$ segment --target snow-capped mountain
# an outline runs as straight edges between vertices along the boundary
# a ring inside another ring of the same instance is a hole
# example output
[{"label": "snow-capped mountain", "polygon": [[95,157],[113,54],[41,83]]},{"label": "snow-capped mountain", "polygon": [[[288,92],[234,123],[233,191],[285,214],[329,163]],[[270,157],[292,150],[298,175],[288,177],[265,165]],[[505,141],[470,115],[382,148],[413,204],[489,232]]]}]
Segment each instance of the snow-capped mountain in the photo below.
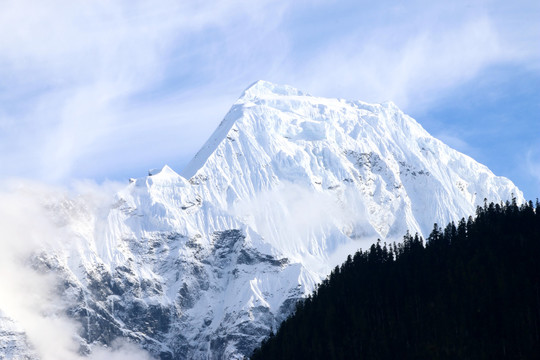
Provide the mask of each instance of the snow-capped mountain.
[{"label": "snow-capped mountain", "polygon": [[[488,201],[523,200],[522,194],[509,179],[495,176],[489,169],[432,137],[415,120],[404,114],[392,103],[375,104],[311,96],[293,88],[259,81],[245,91],[201,150],[179,175],[167,166],[143,178],[135,179],[115,196],[112,206],[94,211],[81,199],[65,199],[50,207],[52,215],[73,240],[36,258],[42,263],[62,274],[69,315],[81,323],[82,352],[94,343],[110,344],[115,337],[124,337],[139,342],[155,356],[164,359],[233,359],[247,355],[292,309],[296,300],[308,294],[346,255],[379,239],[399,239],[407,230],[427,236],[436,222],[442,224],[474,214],[476,206]],[[0,326],[0,352],[6,330]]]}]

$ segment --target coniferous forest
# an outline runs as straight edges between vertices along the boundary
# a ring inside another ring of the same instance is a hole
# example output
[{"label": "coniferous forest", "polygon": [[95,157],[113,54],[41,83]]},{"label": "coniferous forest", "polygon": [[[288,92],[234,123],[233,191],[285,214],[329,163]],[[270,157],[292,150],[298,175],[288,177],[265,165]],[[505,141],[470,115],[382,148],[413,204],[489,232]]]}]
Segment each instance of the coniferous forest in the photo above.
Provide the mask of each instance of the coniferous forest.
[{"label": "coniferous forest", "polygon": [[436,225],[424,244],[422,237],[406,234],[402,243],[396,244],[376,243],[367,251],[360,251],[334,270],[313,294],[298,304],[295,313],[283,322],[276,334],[271,334],[253,354],[251,360],[273,359],[540,359],[540,203],[529,203],[519,206],[514,199],[511,203],[486,205],[477,209],[476,217],[449,224],[443,229]]}]

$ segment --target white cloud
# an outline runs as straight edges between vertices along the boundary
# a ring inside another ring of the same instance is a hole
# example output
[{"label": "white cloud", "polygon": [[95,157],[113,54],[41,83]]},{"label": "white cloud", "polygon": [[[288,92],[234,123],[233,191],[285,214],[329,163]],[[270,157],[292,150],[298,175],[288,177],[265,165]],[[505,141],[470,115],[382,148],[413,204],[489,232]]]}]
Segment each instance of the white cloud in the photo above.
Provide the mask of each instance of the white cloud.
[{"label": "white cloud", "polygon": [[478,153],[478,149],[472,146],[461,137],[460,136],[448,131],[436,133],[435,137],[443,142],[449,146],[463,153],[468,154],[473,157],[477,157]]},{"label": "white cloud", "polygon": [[58,233],[53,224],[44,217],[44,213],[38,204],[39,198],[31,196],[27,193],[11,189],[8,193],[0,193],[0,217],[2,221],[2,226],[0,230],[0,289],[0,308],[4,315],[14,320],[17,324],[24,329],[31,343],[44,360],[63,359],[67,360],[76,349],[73,336],[76,332],[76,325],[62,317],[57,315],[59,311],[52,290],[55,285],[55,279],[52,275],[41,274],[35,271],[27,265],[27,259],[35,248],[45,245],[40,242],[49,242],[57,238]]},{"label": "white cloud", "polygon": [[[393,1],[368,5],[353,1],[323,2],[249,1],[245,0],[198,2],[174,1],[79,1],[53,0],[45,3],[28,0],[6,0],[0,3],[0,142],[0,176],[13,173],[51,181],[60,181],[79,176],[104,178],[109,173],[133,174],[143,172],[138,167],[151,163],[156,168],[175,156],[185,157],[196,152],[244,87],[258,79],[287,83],[317,95],[377,101],[392,100],[409,111],[414,108],[433,106],[450,90],[462,85],[490,66],[511,61],[532,67],[540,57],[536,44],[540,34],[540,27],[535,19],[538,7],[533,4],[490,1],[472,4],[466,1],[447,3],[412,1],[405,6]],[[148,146],[150,136],[155,142]]]},{"label": "white cloud", "polygon": [[142,350],[137,346],[133,344],[123,341],[119,340],[115,342],[111,348],[98,347],[94,349],[92,353],[87,359],[90,360],[149,360],[153,359],[150,354]]},{"label": "white cloud", "polygon": [[[315,269],[317,273],[328,273],[333,266],[340,264],[345,260],[347,255],[364,246],[364,250],[375,241],[379,235],[367,220],[369,217],[362,198],[356,191],[347,188],[332,194],[317,192],[292,183],[282,183],[279,188],[261,193],[252,199],[246,199],[235,204],[232,213],[242,219],[276,249],[284,252],[279,256],[285,256],[295,261],[310,262],[308,268]],[[328,256],[328,261],[320,263],[320,256]],[[271,224],[280,224],[278,229],[271,227]],[[339,234],[343,230],[349,237]],[[333,233],[332,237],[324,237],[329,233]],[[357,239],[351,242],[350,237]]]},{"label": "white cloud", "polygon": [[537,196],[540,192],[540,147],[536,147],[529,150],[526,155],[526,168],[530,176],[535,180],[537,187],[537,194],[532,194]]},{"label": "white cloud", "polygon": [[[59,284],[58,274],[47,273],[32,267],[29,260],[32,256],[38,255],[41,249],[46,249],[50,252],[56,251],[61,247],[69,246],[75,238],[64,225],[66,220],[58,209],[51,210],[50,205],[68,200],[74,203],[84,203],[84,207],[90,211],[97,211],[112,200],[111,192],[118,186],[111,183],[101,186],[90,183],[79,183],[74,185],[75,191],[44,186],[39,184],[13,180],[8,183],[2,183],[0,195],[0,218],[2,222],[0,229],[0,293],[0,314],[13,320],[18,328],[25,332],[29,343],[41,360],[81,360],[86,359],[78,354],[79,344],[76,338],[79,328],[78,324],[66,317],[65,312],[68,305],[58,292]],[[144,351],[134,345],[119,344],[107,349],[96,346],[90,359],[135,359],[147,360],[151,357]]]},{"label": "white cloud", "polygon": [[[0,102],[10,109],[0,114],[1,127],[7,131],[0,135],[2,155],[10,167],[43,179],[54,180],[69,178],[80,160],[92,156],[97,149],[114,146],[116,140],[137,151],[137,144],[146,129],[128,131],[136,136],[128,138],[122,129],[144,121],[147,125],[164,122],[165,110],[176,112],[180,123],[188,124],[194,120],[185,117],[195,109],[185,99],[172,108],[162,109],[158,100],[152,104],[152,115],[143,118],[135,112],[135,119],[126,115],[144,106],[144,102],[171,93],[160,89],[172,87],[176,94],[197,88],[199,83],[226,72],[234,78],[259,67],[262,53],[273,52],[276,44],[283,48],[287,46],[276,28],[284,8],[282,4],[269,8],[269,2],[236,1],[212,3],[165,1],[154,4],[144,1],[128,1],[120,2],[98,1],[89,2],[57,0],[45,3],[23,0],[2,2],[0,8],[0,73],[6,81],[0,88]],[[219,123],[219,118],[203,118],[203,125]],[[192,141],[190,137],[179,133],[179,141]],[[252,48],[260,49],[256,56],[252,56]],[[187,87],[184,83],[186,76],[192,82]],[[13,127],[13,117],[17,118],[17,125]],[[265,59],[267,66],[274,66]],[[268,47],[262,45],[268,39]]]},{"label": "white cloud", "polygon": [[444,31],[439,31],[429,28],[410,34],[395,34],[384,27],[367,34],[358,33],[332,44],[311,61],[303,76],[310,82],[309,86],[324,94],[334,93],[343,96],[353,94],[355,98],[378,102],[390,100],[405,108],[424,106],[440,96],[441,92],[463,83],[472,78],[481,70],[509,56],[500,43],[498,33],[488,18],[482,17],[462,24],[458,23]]}]

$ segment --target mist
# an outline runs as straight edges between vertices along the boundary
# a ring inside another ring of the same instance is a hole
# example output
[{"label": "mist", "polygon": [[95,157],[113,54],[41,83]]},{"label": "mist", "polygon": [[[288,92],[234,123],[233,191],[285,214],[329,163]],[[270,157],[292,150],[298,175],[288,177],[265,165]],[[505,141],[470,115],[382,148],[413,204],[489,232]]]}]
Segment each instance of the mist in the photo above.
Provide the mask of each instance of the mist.
[{"label": "mist", "polygon": [[318,259],[322,256],[329,260],[323,264],[319,261],[309,264],[310,268],[320,268],[320,273],[328,273],[332,267],[342,263],[348,255],[361,248],[366,248],[376,241],[380,235],[369,222],[363,199],[355,189],[348,187],[331,192],[319,192],[293,183],[283,182],[277,188],[257,194],[255,198],[241,201],[236,203],[232,212],[250,225],[268,242],[294,260],[302,262]]},{"label": "mist", "polygon": [[50,254],[73,245],[74,234],[69,229],[70,219],[58,209],[59,204],[77,204],[87,211],[78,213],[78,221],[90,220],[89,214],[107,207],[112,198],[111,193],[117,186],[110,183],[99,185],[89,182],[75,183],[71,189],[47,186],[39,183],[12,179],[1,184],[0,199],[0,290],[0,314],[12,320],[24,334],[29,345],[38,358],[44,360],[76,360],[89,359],[93,360],[118,359],[148,360],[152,357],[138,346],[124,342],[120,342],[109,348],[98,346],[92,346],[92,353],[88,356],[79,355],[80,340],[78,336],[80,325],[67,317],[65,312],[69,305],[60,292],[61,278],[55,272],[45,270],[34,258],[44,253]]}]

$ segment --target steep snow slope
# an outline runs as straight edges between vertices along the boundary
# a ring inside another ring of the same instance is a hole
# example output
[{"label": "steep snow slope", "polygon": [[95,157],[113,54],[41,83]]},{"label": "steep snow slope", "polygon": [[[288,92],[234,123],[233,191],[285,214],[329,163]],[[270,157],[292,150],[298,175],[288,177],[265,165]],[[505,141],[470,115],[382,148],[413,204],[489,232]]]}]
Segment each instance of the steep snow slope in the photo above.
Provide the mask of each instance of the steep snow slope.
[{"label": "steep snow slope", "polygon": [[[185,178],[190,178],[212,202],[229,211],[242,210],[237,205],[260,198],[262,194],[294,183],[311,194],[324,194],[345,204],[344,208],[358,210],[351,222],[362,221],[362,235],[369,234],[384,237],[403,234],[407,229],[425,234],[431,230],[434,221],[444,223],[462,216],[473,214],[476,206],[483,204],[485,198],[492,200],[509,199],[513,192],[519,199],[522,193],[507,179],[494,176],[489,169],[430,136],[417,122],[405,115],[392,103],[377,105],[334,99],[326,99],[309,96],[287,86],[279,86],[260,81],[246,91],[202,149],[182,173]],[[265,239],[281,250],[302,251],[297,244],[280,243],[281,237],[269,233]],[[263,223],[278,215],[265,209]],[[257,230],[256,220],[248,223]],[[345,234],[349,239],[354,232]]]},{"label": "steep snow slope", "polygon": [[165,359],[239,358],[246,354],[288,314],[297,299],[312,291],[316,283],[349,253],[379,238],[390,239],[402,236],[407,230],[427,235],[435,222],[441,224],[474,214],[476,206],[488,201],[508,200],[513,195],[522,202],[522,193],[507,179],[495,176],[489,169],[430,136],[416,121],[404,114],[392,103],[377,104],[313,97],[290,87],[259,81],[245,91],[204,146],[180,175],[167,166],[147,177],[135,180],[117,195],[113,205],[106,210],[92,211],[75,201],[65,201],[56,206],[55,214],[65,213],[64,227],[76,240],[41,258],[65,277],[66,294],[73,301],[68,313],[82,324],[82,337],[88,345],[94,342],[109,343],[118,335],[140,342],[155,355]]}]

